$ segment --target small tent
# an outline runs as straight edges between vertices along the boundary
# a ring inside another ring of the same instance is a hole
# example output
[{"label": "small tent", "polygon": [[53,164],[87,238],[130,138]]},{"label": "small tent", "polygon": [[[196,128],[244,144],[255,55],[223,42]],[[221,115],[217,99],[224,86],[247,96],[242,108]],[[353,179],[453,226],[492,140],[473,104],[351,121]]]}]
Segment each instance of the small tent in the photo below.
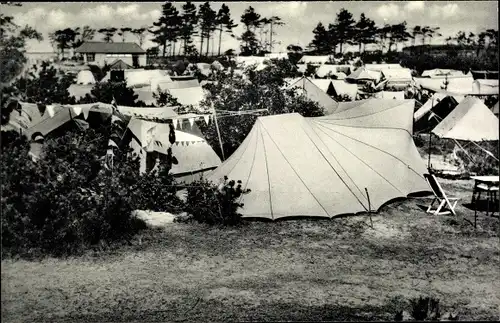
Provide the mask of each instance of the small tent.
[{"label": "small tent", "polygon": [[132,135],[130,145],[133,150],[141,158],[141,172],[151,170],[156,162],[153,160],[148,164],[148,157],[154,156],[156,153],[167,154],[167,149],[171,147],[173,154],[178,161],[178,165],[173,165],[170,173],[182,181],[189,182],[200,178],[200,176],[214,169],[221,164],[221,160],[201,135],[187,132],[189,127],[193,130],[191,126],[184,124],[185,130],[175,130],[176,141],[173,146],[169,143],[169,137],[170,130],[168,123],[159,123],[132,118],[128,125],[128,129]]},{"label": "small tent", "polygon": [[[218,184],[225,175],[232,180],[242,180],[242,188],[249,188],[250,192],[242,196],[241,201],[244,205],[240,211],[244,217],[275,219],[298,216],[327,217],[376,210],[389,201],[409,194],[429,190],[423,176],[426,171],[425,165],[414,144],[411,132],[413,107],[409,103],[406,107],[360,106],[324,117],[305,118],[296,113],[272,116],[259,117],[248,135],[237,151],[210,175],[209,180]],[[370,206],[365,189],[369,192]]]},{"label": "small tent", "polygon": [[364,67],[360,67],[346,77],[346,80],[357,82],[371,81],[377,83],[380,81],[381,77],[382,77],[380,72],[378,71],[374,71],[368,70]]},{"label": "small tent", "polygon": [[499,120],[487,106],[480,100],[474,97],[467,97],[431,131],[439,137],[470,141],[488,141],[499,140]]},{"label": "small tent", "polygon": [[384,70],[391,69],[402,69],[403,67],[399,64],[365,64],[364,67],[368,70],[374,71],[378,71],[380,72]]},{"label": "small tent", "polygon": [[205,94],[203,89],[200,85],[196,87],[180,88],[172,88],[167,91],[182,105],[191,105],[196,108],[200,107],[199,106],[201,101],[205,98]]},{"label": "small tent", "polygon": [[117,59],[112,63],[110,65],[110,70],[122,70],[133,69],[133,66],[130,65],[126,63],[122,60],[121,59]]},{"label": "small tent", "polygon": [[346,82],[343,80],[331,80],[332,85],[334,89],[334,96],[348,96],[351,100],[355,100],[358,92],[358,86],[355,84],[350,84]]},{"label": "small tent", "polygon": [[389,68],[381,70],[382,75],[385,80],[387,80],[387,86],[398,87],[405,87],[409,85],[412,81],[411,70],[406,68]]},{"label": "small tent", "polygon": [[460,95],[464,95],[472,91],[474,80],[472,75],[466,75],[462,76],[443,77],[425,78],[413,78],[416,84],[423,89],[428,90],[432,92],[442,92],[446,91],[452,93]]},{"label": "small tent", "polygon": [[[165,70],[155,70],[133,69],[128,70],[124,70],[124,76],[128,87],[138,87],[151,86],[152,83],[164,82],[168,82],[172,81],[167,71]],[[111,72],[114,71],[109,71],[106,75],[101,81],[101,83],[107,82],[111,77]]]},{"label": "small tent", "polygon": [[405,95],[404,91],[380,91],[382,92],[378,92],[374,95],[376,98],[387,99],[392,99],[403,100],[405,99]]},{"label": "small tent", "polygon": [[[299,93],[303,94],[313,101],[316,101],[323,109],[325,114],[331,114],[337,109],[338,103],[332,98],[323,90],[313,83],[312,80],[306,77],[301,77],[286,88],[290,89],[294,89]],[[330,81],[328,80],[321,80],[324,81]]]},{"label": "small tent", "polygon": [[219,61],[215,60],[211,65],[213,68],[219,71],[225,70],[224,69],[224,67]]},{"label": "small tent", "polygon": [[269,53],[265,54],[265,58],[266,57],[270,59],[288,59],[288,53],[283,53],[279,52],[281,53]]},{"label": "small tent", "polygon": [[446,75],[451,76],[464,76],[464,73],[461,71],[449,69],[435,69],[431,70],[427,70],[423,72],[421,76],[424,77],[434,78],[435,77],[442,77]]},{"label": "small tent", "polygon": [[77,84],[82,84],[86,85],[91,84],[95,84],[96,82],[94,76],[90,70],[82,70],[78,72],[77,77]]},{"label": "small tent", "polygon": [[305,55],[297,62],[300,64],[305,64],[318,65],[322,65],[329,62],[333,60],[333,57],[331,56],[317,56]]},{"label": "small tent", "polygon": [[[437,92],[439,93],[435,93],[414,113],[414,118],[415,122],[419,121],[422,118],[427,115],[446,98],[449,96],[446,94],[441,93]],[[466,97],[457,95],[458,96],[452,96],[452,99],[453,97],[455,103],[452,107],[452,109],[456,107],[456,106]],[[451,110],[447,112],[451,112]]]},{"label": "small tent", "polygon": [[324,64],[320,66],[319,67],[315,73],[317,77],[322,78],[329,77],[337,79],[344,79],[345,75],[349,75],[351,71],[351,66],[347,65],[336,65]]}]

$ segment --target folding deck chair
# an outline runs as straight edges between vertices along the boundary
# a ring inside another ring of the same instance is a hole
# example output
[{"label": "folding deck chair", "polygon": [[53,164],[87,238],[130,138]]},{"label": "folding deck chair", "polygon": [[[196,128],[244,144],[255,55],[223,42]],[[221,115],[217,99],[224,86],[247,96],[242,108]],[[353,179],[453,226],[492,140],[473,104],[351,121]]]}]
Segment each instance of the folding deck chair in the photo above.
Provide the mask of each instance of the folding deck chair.
[{"label": "folding deck chair", "polygon": [[[442,215],[451,213],[456,216],[455,210],[454,210],[458,202],[459,198],[451,198],[447,197],[444,191],[440,185],[436,178],[433,174],[424,174],[424,177],[428,183],[434,194],[434,199],[428,207],[427,212],[436,215]],[[437,209],[432,209],[436,201],[440,203]],[[443,208],[447,209],[449,210],[442,211]],[[450,202],[454,202],[453,204]]]}]

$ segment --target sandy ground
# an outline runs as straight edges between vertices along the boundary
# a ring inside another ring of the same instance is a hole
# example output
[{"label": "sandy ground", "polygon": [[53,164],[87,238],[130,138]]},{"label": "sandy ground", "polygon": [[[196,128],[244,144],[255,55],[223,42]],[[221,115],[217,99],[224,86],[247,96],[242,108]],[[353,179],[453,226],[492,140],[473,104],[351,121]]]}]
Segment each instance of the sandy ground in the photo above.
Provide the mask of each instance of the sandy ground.
[{"label": "sandy ground", "polygon": [[166,223],[159,229],[145,231],[133,245],[104,253],[66,259],[47,259],[39,261],[2,260],[2,320],[6,322],[29,322],[37,320],[74,322],[103,321],[177,321],[198,322],[296,320],[392,320],[397,309],[408,309],[408,299],[419,295],[440,298],[442,310],[457,313],[460,319],[498,320],[500,300],[498,217],[479,216],[477,231],[462,218],[472,219],[474,213],[462,205],[470,200],[472,182],[440,180],[445,190],[463,198],[457,209],[459,216],[434,216],[424,213],[419,206],[430,202],[424,199],[413,199],[392,203],[373,216],[373,230],[368,216],[355,216],[330,220],[298,220],[269,223],[252,222],[240,228],[226,229],[193,224]]}]

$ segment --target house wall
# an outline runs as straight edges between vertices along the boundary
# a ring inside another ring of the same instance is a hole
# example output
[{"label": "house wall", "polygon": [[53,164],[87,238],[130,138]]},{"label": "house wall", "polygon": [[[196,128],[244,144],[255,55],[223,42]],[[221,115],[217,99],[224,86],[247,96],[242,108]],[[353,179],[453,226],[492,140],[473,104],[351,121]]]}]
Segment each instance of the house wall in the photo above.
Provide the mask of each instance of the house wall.
[{"label": "house wall", "polygon": [[[95,61],[91,62],[87,62],[87,54],[83,54],[85,63],[92,63],[96,64],[101,67],[107,64],[112,64],[115,60],[120,59],[124,62],[132,66],[133,66],[133,63],[132,54],[110,54],[96,53],[95,56]],[[139,66],[146,66],[146,54],[137,54],[139,59]]]}]

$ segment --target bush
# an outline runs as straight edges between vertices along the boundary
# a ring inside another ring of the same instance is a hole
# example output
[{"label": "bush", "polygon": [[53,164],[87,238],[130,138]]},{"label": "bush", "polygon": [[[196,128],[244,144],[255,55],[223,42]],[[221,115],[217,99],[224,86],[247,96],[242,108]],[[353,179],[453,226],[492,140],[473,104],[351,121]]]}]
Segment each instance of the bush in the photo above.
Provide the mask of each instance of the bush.
[{"label": "bush", "polygon": [[[469,144],[467,148],[465,148],[467,154],[462,150],[457,151],[457,155],[464,163],[464,167],[467,172],[476,174],[481,175],[485,175],[496,174],[498,171],[499,165],[498,161],[482,149],[484,149],[490,152],[498,159],[499,154],[498,141],[493,142],[487,142],[479,143],[480,148],[473,144]],[[465,142],[460,144],[464,147]]]},{"label": "bush", "polygon": [[187,192],[186,211],[192,215],[192,219],[200,223],[230,225],[236,225],[241,223],[241,214],[237,212],[239,207],[243,207],[242,203],[236,202],[243,194],[247,194],[250,190],[242,190],[240,180],[236,184],[234,180],[228,181],[227,177],[224,177],[224,182],[218,186],[211,183],[203,179],[192,183],[188,185]]},{"label": "bush", "polygon": [[29,145],[26,139],[22,137],[2,143],[1,175],[2,185],[1,205],[3,214],[2,229],[2,255],[12,255],[35,256],[43,254],[58,256],[73,254],[99,244],[128,239],[145,225],[132,217],[133,203],[133,183],[138,171],[138,162],[124,157],[117,153],[114,171],[107,171],[102,166],[102,154],[106,151],[108,137],[105,130],[100,132],[89,130],[84,133],[69,133],[59,138],[47,141],[43,157],[35,163],[28,157]]},{"label": "bush", "polygon": [[418,321],[431,320],[439,320],[441,315],[439,305],[439,299],[437,299],[426,297],[424,298],[422,297],[417,298],[419,299],[415,298],[410,300],[411,307],[411,315],[414,319]]}]

